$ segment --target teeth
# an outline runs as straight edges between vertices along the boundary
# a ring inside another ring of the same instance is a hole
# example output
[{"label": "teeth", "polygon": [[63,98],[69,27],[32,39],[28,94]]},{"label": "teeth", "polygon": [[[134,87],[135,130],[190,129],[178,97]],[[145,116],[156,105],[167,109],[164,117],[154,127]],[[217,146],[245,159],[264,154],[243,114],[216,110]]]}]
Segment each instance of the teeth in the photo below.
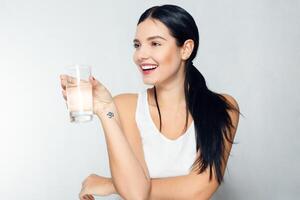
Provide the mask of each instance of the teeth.
[{"label": "teeth", "polygon": [[149,65],[147,66],[142,66],[142,69],[145,69],[143,70],[148,69],[154,69],[158,66]]}]

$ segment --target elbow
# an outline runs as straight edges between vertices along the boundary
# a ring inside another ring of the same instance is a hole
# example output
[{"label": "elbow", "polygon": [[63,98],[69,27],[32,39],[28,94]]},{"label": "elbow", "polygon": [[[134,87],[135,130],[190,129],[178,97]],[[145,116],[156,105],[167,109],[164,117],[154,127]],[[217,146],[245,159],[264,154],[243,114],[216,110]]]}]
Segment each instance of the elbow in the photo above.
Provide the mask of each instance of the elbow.
[{"label": "elbow", "polygon": [[149,197],[149,193],[145,192],[144,193],[142,192],[135,192],[129,195],[123,196],[121,195],[124,200],[149,200],[150,196]]},{"label": "elbow", "polygon": [[219,186],[214,186],[216,187],[202,187],[201,189],[197,189],[193,194],[191,199],[204,200],[209,200],[211,199],[213,195],[216,191],[218,187]]},{"label": "elbow", "polygon": [[214,193],[215,192],[205,192],[201,191],[203,192],[198,192],[198,193],[194,195],[192,199],[203,200],[210,200],[212,197]]},{"label": "elbow", "polygon": [[202,192],[196,192],[196,193],[192,195],[191,199],[204,200],[209,200],[210,198],[211,197],[206,195]]},{"label": "elbow", "polygon": [[144,186],[146,187],[141,191],[137,191],[133,192],[135,193],[132,197],[132,198],[127,199],[130,200],[148,200],[150,199],[151,183],[148,184]]},{"label": "elbow", "polygon": [[142,188],[132,188],[129,193],[129,191],[126,192],[126,194],[121,195],[124,200],[149,200],[150,196],[151,186],[151,180],[147,180],[146,184],[144,184]]}]

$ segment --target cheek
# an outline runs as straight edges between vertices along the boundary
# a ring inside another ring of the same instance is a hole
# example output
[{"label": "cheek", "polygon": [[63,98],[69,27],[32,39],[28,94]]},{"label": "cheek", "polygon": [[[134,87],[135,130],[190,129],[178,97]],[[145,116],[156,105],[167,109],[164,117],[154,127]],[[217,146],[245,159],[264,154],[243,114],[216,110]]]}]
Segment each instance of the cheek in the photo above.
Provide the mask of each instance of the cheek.
[{"label": "cheek", "polygon": [[180,63],[180,59],[179,55],[177,51],[173,49],[169,49],[158,55],[159,60],[157,61],[165,68],[176,68],[178,67]]}]

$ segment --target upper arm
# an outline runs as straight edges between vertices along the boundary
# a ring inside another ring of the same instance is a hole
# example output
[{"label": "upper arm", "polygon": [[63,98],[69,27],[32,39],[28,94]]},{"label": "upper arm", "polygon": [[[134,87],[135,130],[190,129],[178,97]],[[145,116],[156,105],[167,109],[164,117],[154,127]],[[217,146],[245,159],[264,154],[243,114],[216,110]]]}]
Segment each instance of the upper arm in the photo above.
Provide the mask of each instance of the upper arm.
[{"label": "upper arm", "polygon": [[[239,107],[237,101],[231,96],[227,94],[222,94],[223,98],[224,96],[228,102],[233,106],[235,110],[229,110],[228,113],[230,117],[232,125],[232,126],[228,131],[230,139],[233,141],[235,136],[238,125],[239,119]],[[232,145],[232,143],[228,142],[225,138],[225,153],[224,158],[225,156],[225,162],[227,162]],[[222,170],[225,170],[225,166],[223,167],[224,169]],[[226,163],[225,164],[226,166]]]},{"label": "upper arm", "polygon": [[[217,189],[219,187],[214,170],[212,170],[212,177],[213,177],[211,181],[209,181],[209,166],[203,173],[199,174],[197,174],[197,170],[193,170],[190,174],[190,176],[194,178],[197,183],[198,187],[200,190],[197,194],[201,196],[201,199],[209,199]],[[232,125],[232,127],[228,130],[230,139],[233,141],[235,136],[239,120],[239,107],[237,101],[231,96],[226,94],[222,94],[222,95],[236,110],[237,111],[231,110],[229,110],[228,113],[231,119]],[[228,141],[224,138],[225,149],[224,154],[224,160],[225,162],[222,167],[222,174],[224,175],[225,170],[228,158],[231,150],[232,144],[232,143]]]},{"label": "upper arm", "polygon": [[149,178],[149,174],[147,166],[144,158],[144,154],[139,130],[136,123],[135,116],[137,98],[135,94],[120,94],[113,97],[114,102],[117,108],[120,119],[121,124],[121,128],[134,154],[138,160],[142,167],[144,171],[146,176]]}]

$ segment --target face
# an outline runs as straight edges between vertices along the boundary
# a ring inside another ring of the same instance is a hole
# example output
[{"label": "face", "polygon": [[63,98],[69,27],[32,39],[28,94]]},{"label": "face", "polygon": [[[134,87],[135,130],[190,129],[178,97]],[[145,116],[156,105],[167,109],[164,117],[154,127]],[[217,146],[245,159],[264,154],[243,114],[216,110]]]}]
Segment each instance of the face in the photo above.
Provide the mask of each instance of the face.
[{"label": "face", "polygon": [[[183,72],[183,62],[181,52],[181,48],[176,45],[176,41],[174,37],[170,35],[168,28],[164,24],[157,20],[153,19],[146,19],[137,26],[136,35],[135,34],[134,45],[135,51],[133,57],[133,59],[143,77],[143,81],[145,84],[154,85],[171,79],[177,76],[181,70]],[[155,69],[144,71],[149,68],[155,68]]]}]

